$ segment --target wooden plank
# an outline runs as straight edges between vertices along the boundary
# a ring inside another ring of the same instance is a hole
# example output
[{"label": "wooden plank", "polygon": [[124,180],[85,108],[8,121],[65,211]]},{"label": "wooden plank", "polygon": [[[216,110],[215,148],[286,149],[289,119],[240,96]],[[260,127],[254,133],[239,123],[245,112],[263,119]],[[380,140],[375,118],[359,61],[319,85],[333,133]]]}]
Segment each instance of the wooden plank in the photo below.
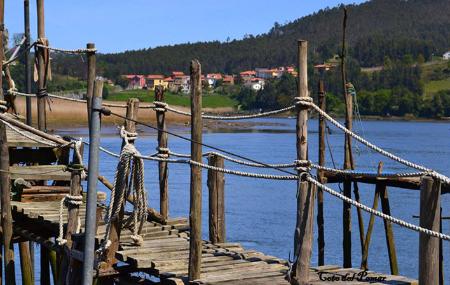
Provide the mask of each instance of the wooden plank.
[{"label": "wooden plank", "polygon": [[26,180],[49,180],[66,181],[70,181],[71,177],[70,172],[66,171],[67,166],[61,165],[38,165],[34,166],[11,166],[10,170],[11,174],[11,179],[15,179],[22,178]]}]

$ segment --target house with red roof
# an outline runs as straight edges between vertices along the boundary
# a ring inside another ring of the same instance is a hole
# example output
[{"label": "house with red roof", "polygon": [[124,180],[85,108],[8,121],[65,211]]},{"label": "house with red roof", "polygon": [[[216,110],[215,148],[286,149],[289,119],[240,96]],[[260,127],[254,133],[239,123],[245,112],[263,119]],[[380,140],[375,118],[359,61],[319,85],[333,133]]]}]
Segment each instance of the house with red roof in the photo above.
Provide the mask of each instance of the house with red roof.
[{"label": "house with red roof", "polygon": [[129,75],[123,75],[124,78],[128,80],[128,85],[127,89],[143,89],[146,85],[146,77],[143,75],[137,75],[131,74]]}]

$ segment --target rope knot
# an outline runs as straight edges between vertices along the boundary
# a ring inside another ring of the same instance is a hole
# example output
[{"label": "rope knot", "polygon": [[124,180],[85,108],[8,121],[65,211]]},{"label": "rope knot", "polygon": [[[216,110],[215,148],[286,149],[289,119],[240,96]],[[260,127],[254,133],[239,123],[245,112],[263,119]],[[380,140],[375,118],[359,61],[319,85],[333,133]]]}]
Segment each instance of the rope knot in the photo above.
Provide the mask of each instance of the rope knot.
[{"label": "rope knot", "polygon": [[123,125],[120,129],[120,136],[125,142],[127,146],[131,140],[131,142],[136,140],[139,133],[126,131],[124,126]]},{"label": "rope knot", "polygon": [[298,171],[303,172],[309,172],[311,169],[311,165],[312,165],[310,160],[296,160],[294,161],[295,165],[295,169]]},{"label": "rope knot", "polygon": [[164,102],[156,101],[154,101],[153,104],[155,105],[154,110],[160,112],[166,112],[167,110],[168,104]]},{"label": "rope knot", "polygon": [[134,235],[131,235],[130,238],[132,239],[133,243],[134,244],[140,246],[143,244],[144,240],[142,236],[138,234]]},{"label": "rope knot", "polygon": [[295,97],[294,100],[294,104],[296,105],[308,107],[311,107],[313,103],[313,98],[311,97]]},{"label": "rope knot", "polygon": [[0,100],[0,112],[3,113],[7,111],[8,109],[8,102],[3,100]]},{"label": "rope knot", "polygon": [[40,90],[39,88],[36,94],[37,97],[40,98],[47,97],[48,95],[47,89],[45,88],[41,88]]},{"label": "rope knot", "polygon": [[166,147],[157,147],[156,149],[158,152],[157,157],[164,158],[168,158],[170,153],[170,149]]}]

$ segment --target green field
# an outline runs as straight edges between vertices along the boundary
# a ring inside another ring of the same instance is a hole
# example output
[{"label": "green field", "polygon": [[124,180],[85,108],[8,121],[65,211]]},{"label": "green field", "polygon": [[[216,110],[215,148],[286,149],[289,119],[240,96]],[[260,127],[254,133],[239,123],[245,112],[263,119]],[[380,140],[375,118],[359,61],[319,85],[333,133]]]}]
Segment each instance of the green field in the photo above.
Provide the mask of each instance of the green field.
[{"label": "green field", "polygon": [[[122,91],[117,93],[113,93],[108,96],[107,100],[116,101],[125,101],[131,98],[138,98],[142,102],[154,102],[154,92],[147,90],[128,90],[126,91]],[[203,95],[203,107],[208,108],[233,107],[236,107],[238,103],[237,101],[225,95],[211,94]],[[165,91],[165,101],[170,105],[183,106],[185,107],[190,106],[190,97],[188,94],[184,95],[173,94]]]},{"label": "green field", "polygon": [[446,79],[434,81],[430,81],[425,84],[425,96],[427,96],[439,92],[437,91],[446,90],[450,90],[450,78],[448,78]]}]

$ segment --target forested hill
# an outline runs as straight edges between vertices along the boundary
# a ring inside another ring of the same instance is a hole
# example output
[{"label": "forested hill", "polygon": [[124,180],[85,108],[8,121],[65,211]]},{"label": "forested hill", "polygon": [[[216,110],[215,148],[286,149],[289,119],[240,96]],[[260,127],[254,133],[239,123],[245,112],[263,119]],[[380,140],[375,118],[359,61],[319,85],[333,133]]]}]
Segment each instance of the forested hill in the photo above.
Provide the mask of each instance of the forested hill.
[{"label": "forested hill", "polygon": [[[103,54],[98,57],[99,72],[110,78],[116,78],[119,74],[132,73],[165,73],[175,70],[187,71],[191,58],[200,58],[205,72],[217,72],[232,73],[257,67],[270,67],[293,64],[296,60],[296,40],[301,38],[309,41],[312,62],[321,62],[339,52],[342,30],[342,9],[336,8],[326,9],[284,25],[275,24],[268,33],[255,36],[251,35],[242,40],[235,40],[228,42],[207,42],[158,47],[114,54]],[[433,53],[439,55],[450,49],[450,0],[373,0],[362,4],[348,6],[348,29],[349,55],[358,61],[361,66],[372,66],[382,64],[386,55],[392,59],[401,58],[406,54],[410,54],[415,58],[421,53],[428,61]],[[59,73],[81,76],[84,71],[78,61],[66,57],[55,59],[54,69]]]}]

